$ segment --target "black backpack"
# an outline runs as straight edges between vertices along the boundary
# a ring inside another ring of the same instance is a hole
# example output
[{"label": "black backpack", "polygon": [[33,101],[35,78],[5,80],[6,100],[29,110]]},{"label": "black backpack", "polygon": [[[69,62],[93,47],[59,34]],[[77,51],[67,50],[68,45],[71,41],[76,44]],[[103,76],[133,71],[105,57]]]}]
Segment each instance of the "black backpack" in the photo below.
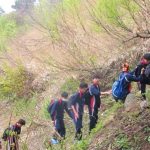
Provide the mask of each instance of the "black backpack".
[{"label": "black backpack", "polygon": [[150,78],[150,64],[148,65],[147,66],[145,70],[145,74],[147,78]]}]

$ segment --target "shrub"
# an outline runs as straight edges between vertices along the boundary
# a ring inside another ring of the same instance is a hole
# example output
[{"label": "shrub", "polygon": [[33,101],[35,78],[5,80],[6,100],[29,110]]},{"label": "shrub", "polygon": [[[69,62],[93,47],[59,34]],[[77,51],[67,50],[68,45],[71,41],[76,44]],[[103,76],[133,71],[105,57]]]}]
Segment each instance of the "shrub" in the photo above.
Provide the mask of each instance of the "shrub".
[{"label": "shrub", "polygon": [[16,22],[12,19],[8,17],[4,16],[0,16],[0,51],[2,51],[6,50],[6,44],[7,40],[15,35],[17,30],[15,29],[17,29]]},{"label": "shrub", "polygon": [[128,138],[125,134],[121,134],[116,138],[116,142],[115,145],[120,149],[125,150],[129,150],[130,149],[130,145],[128,139]]},{"label": "shrub", "polygon": [[8,65],[4,65],[3,68],[3,73],[0,77],[0,97],[3,98],[8,98],[13,99],[17,97],[19,98],[21,97],[28,96],[30,92],[31,95],[31,88],[30,86],[32,82],[31,81],[33,80],[33,76],[26,71],[25,67],[21,65],[15,68],[12,67]]}]

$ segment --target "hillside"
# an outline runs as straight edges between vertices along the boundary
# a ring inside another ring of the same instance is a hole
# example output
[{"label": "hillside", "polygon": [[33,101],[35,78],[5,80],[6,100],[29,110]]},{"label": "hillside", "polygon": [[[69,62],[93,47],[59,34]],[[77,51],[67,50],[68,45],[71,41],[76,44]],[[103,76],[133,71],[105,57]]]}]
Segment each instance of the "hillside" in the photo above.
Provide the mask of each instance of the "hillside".
[{"label": "hillside", "polygon": [[[150,5],[150,1],[126,0],[111,0],[87,0],[69,0],[57,1],[41,0],[35,6],[29,2],[29,5],[22,5],[23,8],[17,7],[15,12],[8,14],[0,15],[0,134],[1,136],[5,128],[14,123],[20,118],[26,119],[27,124],[22,129],[19,141],[20,150],[46,150],[50,149],[57,150],[150,150],[150,109],[141,110],[140,106],[141,100],[141,96],[138,91],[137,85],[133,83],[132,94],[128,96],[125,104],[115,102],[111,95],[102,98],[102,105],[99,114],[99,119],[96,127],[89,136],[88,131],[89,118],[86,106],[83,121],[83,139],[78,142],[74,142],[74,127],[73,122],[65,113],[66,138],[61,144],[53,145],[48,145],[54,131],[54,127],[47,111],[47,107],[50,101],[54,98],[59,98],[62,91],[67,91],[70,97],[77,90],[80,82],[85,81],[90,85],[92,81],[92,77],[97,74],[100,78],[100,83],[101,91],[110,90],[114,79],[118,77],[122,62],[129,62],[131,70],[135,68],[144,53],[150,52],[150,15],[149,11]],[[150,103],[149,90],[146,91],[148,103]],[[2,150],[6,150],[4,141]]]}]

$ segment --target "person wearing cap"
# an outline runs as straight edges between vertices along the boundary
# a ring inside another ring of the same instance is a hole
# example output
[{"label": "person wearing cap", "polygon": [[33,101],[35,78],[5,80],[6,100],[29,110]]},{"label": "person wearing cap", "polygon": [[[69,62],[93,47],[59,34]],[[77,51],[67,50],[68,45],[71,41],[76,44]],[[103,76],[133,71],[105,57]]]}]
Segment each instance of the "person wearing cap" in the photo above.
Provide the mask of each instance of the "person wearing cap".
[{"label": "person wearing cap", "polygon": [[2,139],[7,142],[6,146],[10,148],[10,150],[17,150],[19,148],[18,141],[19,136],[21,132],[21,127],[25,125],[26,123],[27,122],[23,119],[19,119],[15,124],[10,126],[9,128],[5,129],[4,133],[3,134]]},{"label": "person wearing cap", "polygon": [[[144,71],[146,68],[150,63],[150,53],[145,53],[141,59],[139,63],[133,72],[136,77],[139,77],[141,74],[141,72],[145,72]],[[145,96],[146,88],[146,84],[150,84],[150,78],[148,78],[143,74],[145,73],[143,73],[142,78],[138,84],[139,90],[141,90],[141,95],[142,93],[143,100],[146,100],[146,94]]]},{"label": "person wearing cap", "polygon": [[[67,112],[68,115],[72,118],[72,117],[69,110],[68,109],[68,94],[67,92],[63,92],[61,95],[61,98],[57,100],[55,100],[53,104],[51,109],[52,109],[50,114],[52,121],[53,125],[54,123],[55,130],[60,136],[63,139],[65,139],[66,132],[64,120],[64,112]],[[56,139],[54,134],[54,136],[52,140],[51,139],[52,143],[58,143],[57,137]]]}]

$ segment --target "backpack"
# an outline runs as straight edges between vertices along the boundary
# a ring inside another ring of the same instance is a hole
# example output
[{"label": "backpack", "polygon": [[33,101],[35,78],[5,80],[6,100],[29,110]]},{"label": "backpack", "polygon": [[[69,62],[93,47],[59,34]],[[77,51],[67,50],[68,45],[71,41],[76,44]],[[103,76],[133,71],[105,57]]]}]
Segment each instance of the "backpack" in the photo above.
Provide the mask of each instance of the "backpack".
[{"label": "backpack", "polygon": [[13,130],[13,126],[6,128],[3,133],[2,138],[4,141],[8,141],[7,140],[11,135],[12,137]]},{"label": "backpack", "polygon": [[124,75],[120,76],[118,80],[113,83],[112,88],[112,95],[116,100],[121,99],[119,100],[124,100],[129,93],[129,91],[128,87],[130,84],[131,83],[127,80],[126,75],[127,74],[122,74]]},{"label": "backpack", "polygon": [[150,78],[150,64],[148,65],[147,66],[145,70],[145,74],[147,78]]},{"label": "backpack", "polygon": [[48,106],[47,111],[50,113],[48,114],[52,114],[52,109],[54,105],[54,103],[58,102],[58,100],[55,100],[53,98]]}]

